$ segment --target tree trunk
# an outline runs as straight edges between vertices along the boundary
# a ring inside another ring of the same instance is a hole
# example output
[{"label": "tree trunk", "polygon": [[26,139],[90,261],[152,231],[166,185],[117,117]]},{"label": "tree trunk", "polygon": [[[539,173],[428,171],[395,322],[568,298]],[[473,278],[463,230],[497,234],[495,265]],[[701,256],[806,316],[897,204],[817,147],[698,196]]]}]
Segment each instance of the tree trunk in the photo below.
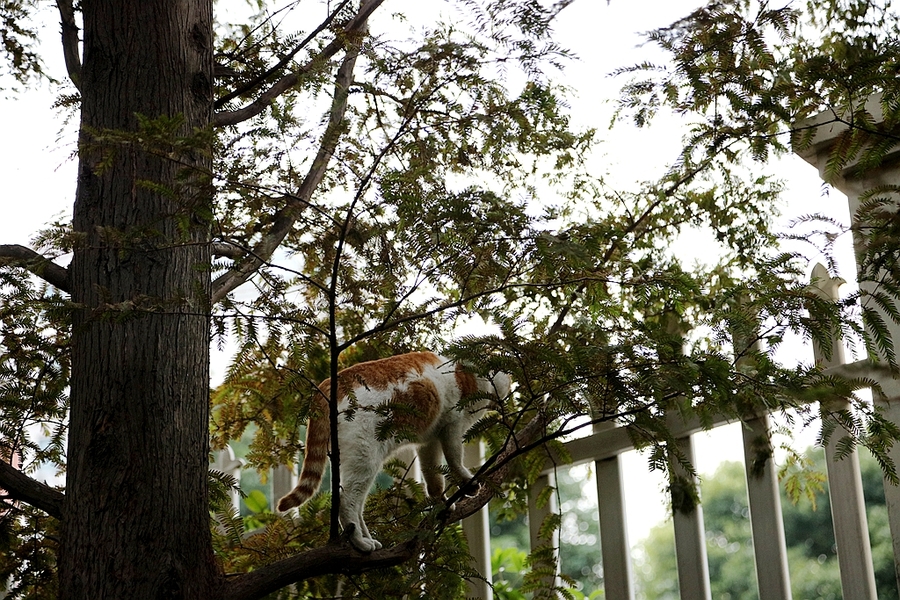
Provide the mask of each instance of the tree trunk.
[{"label": "tree trunk", "polygon": [[209,229],[211,156],[208,149],[180,150],[145,130],[140,139],[124,137],[139,131],[139,114],[165,129],[163,119],[176,119],[172,135],[191,136],[210,125],[212,105],[212,0],[84,0],[82,107],[79,176],[74,212],[76,243],[69,279],[75,304],[67,483],[59,561],[61,599],[147,598],[211,598],[217,574],[210,539],[207,499],[209,354]]}]

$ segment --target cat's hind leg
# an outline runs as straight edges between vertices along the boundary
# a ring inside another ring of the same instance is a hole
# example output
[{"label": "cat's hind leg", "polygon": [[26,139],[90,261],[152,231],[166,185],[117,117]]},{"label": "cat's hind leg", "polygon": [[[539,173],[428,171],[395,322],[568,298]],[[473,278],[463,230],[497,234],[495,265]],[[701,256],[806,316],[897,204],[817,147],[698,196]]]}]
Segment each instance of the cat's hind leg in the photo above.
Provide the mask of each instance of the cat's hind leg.
[{"label": "cat's hind leg", "polygon": [[418,448],[417,453],[420,461],[423,477],[425,481],[427,492],[430,498],[435,499],[444,497],[444,478],[441,469],[441,461],[442,453],[441,444],[438,439],[433,439]]},{"label": "cat's hind leg", "polygon": [[455,478],[460,488],[466,487],[473,477],[473,475],[463,464],[463,444],[462,442],[465,432],[464,426],[460,423],[446,428],[439,436],[440,442],[447,465],[451,475]]}]

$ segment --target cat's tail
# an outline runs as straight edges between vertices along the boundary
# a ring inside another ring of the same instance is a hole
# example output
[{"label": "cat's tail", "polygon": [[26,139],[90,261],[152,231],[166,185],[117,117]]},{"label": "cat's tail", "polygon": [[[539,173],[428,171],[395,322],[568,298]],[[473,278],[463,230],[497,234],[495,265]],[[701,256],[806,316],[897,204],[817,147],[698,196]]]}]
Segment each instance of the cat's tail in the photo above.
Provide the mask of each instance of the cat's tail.
[{"label": "cat's tail", "polygon": [[[285,511],[293,507],[300,506],[317,492],[321,484],[327,462],[330,445],[330,431],[327,405],[321,394],[315,408],[319,413],[310,417],[307,427],[305,454],[300,476],[297,485],[291,492],[280,499],[277,507],[279,511]],[[324,394],[330,393],[324,382],[320,388]]]}]

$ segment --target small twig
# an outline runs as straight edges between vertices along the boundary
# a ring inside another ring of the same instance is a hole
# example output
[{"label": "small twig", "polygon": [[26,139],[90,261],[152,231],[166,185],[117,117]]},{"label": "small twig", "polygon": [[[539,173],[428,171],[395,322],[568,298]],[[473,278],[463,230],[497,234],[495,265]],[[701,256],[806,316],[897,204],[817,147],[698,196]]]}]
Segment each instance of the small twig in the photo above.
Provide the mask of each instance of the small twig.
[{"label": "small twig", "polygon": [[251,91],[260,85],[273,75],[285,67],[293,58],[296,54],[310,43],[315,37],[329,26],[337,15],[349,2],[349,0],[343,0],[334,11],[333,10],[323,22],[290,51],[283,56],[281,60],[273,66],[250,81],[215,101],[215,108],[221,108],[231,100]]}]

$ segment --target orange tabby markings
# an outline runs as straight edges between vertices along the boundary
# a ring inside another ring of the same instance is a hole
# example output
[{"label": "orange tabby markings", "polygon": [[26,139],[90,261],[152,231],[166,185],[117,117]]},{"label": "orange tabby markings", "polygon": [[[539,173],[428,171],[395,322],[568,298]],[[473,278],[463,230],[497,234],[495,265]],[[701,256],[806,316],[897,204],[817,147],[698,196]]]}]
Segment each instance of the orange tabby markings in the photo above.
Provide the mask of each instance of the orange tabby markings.
[{"label": "orange tabby markings", "polygon": [[[461,485],[469,481],[473,475],[462,465],[462,438],[486,406],[488,395],[504,397],[510,392],[509,375],[497,373],[490,380],[476,377],[448,359],[429,352],[415,352],[351,366],[338,374],[338,408],[344,416],[338,422],[338,439],[341,450],[341,525],[346,528],[351,523],[356,525],[351,540],[358,549],[368,552],[382,546],[370,534],[363,519],[363,508],[367,494],[384,461],[399,448],[410,443],[417,444],[429,495],[439,496],[443,493],[443,478],[440,471],[441,454],[446,460],[448,469]],[[306,439],[306,454],[297,487],[279,501],[278,510],[283,511],[303,503],[317,491],[321,483],[330,448],[330,432],[327,400],[331,390],[331,380],[325,380],[311,410]],[[480,393],[484,395],[483,400],[458,410],[457,405],[461,399]],[[346,418],[351,392],[354,400],[352,420]]]},{"label": "orange tabby markings", "polygon": [[467,398],[472,396],[478,392],[478,383],[474,375],[464,370],[464,369],[461,365],[457,364],[455,370],[455,376],[456,382],[461,394],[461,398]]},{"label": "orange tabby markings", "polygon": [[[429,352],[413,352],[407,354],[399,355],[377,360],[359,363],[342,370],[338,375],[338,400],[345,398],[350,390],[360,386],[371,389],[382,390],[411,373],[421,374],[426,367],[438,365],[443,361],[436,354]],[[330,378],[321,384],[330,386]]]},{"label": "orange tabby markings", "polygon": [[396,389],[388,405],[391,411],[390,422],[395,430],[398,437],[413,439],[427,430],[436,419],[440,410],[440,402],[437,389],[430,380],[411,381],[405,390]]}]

